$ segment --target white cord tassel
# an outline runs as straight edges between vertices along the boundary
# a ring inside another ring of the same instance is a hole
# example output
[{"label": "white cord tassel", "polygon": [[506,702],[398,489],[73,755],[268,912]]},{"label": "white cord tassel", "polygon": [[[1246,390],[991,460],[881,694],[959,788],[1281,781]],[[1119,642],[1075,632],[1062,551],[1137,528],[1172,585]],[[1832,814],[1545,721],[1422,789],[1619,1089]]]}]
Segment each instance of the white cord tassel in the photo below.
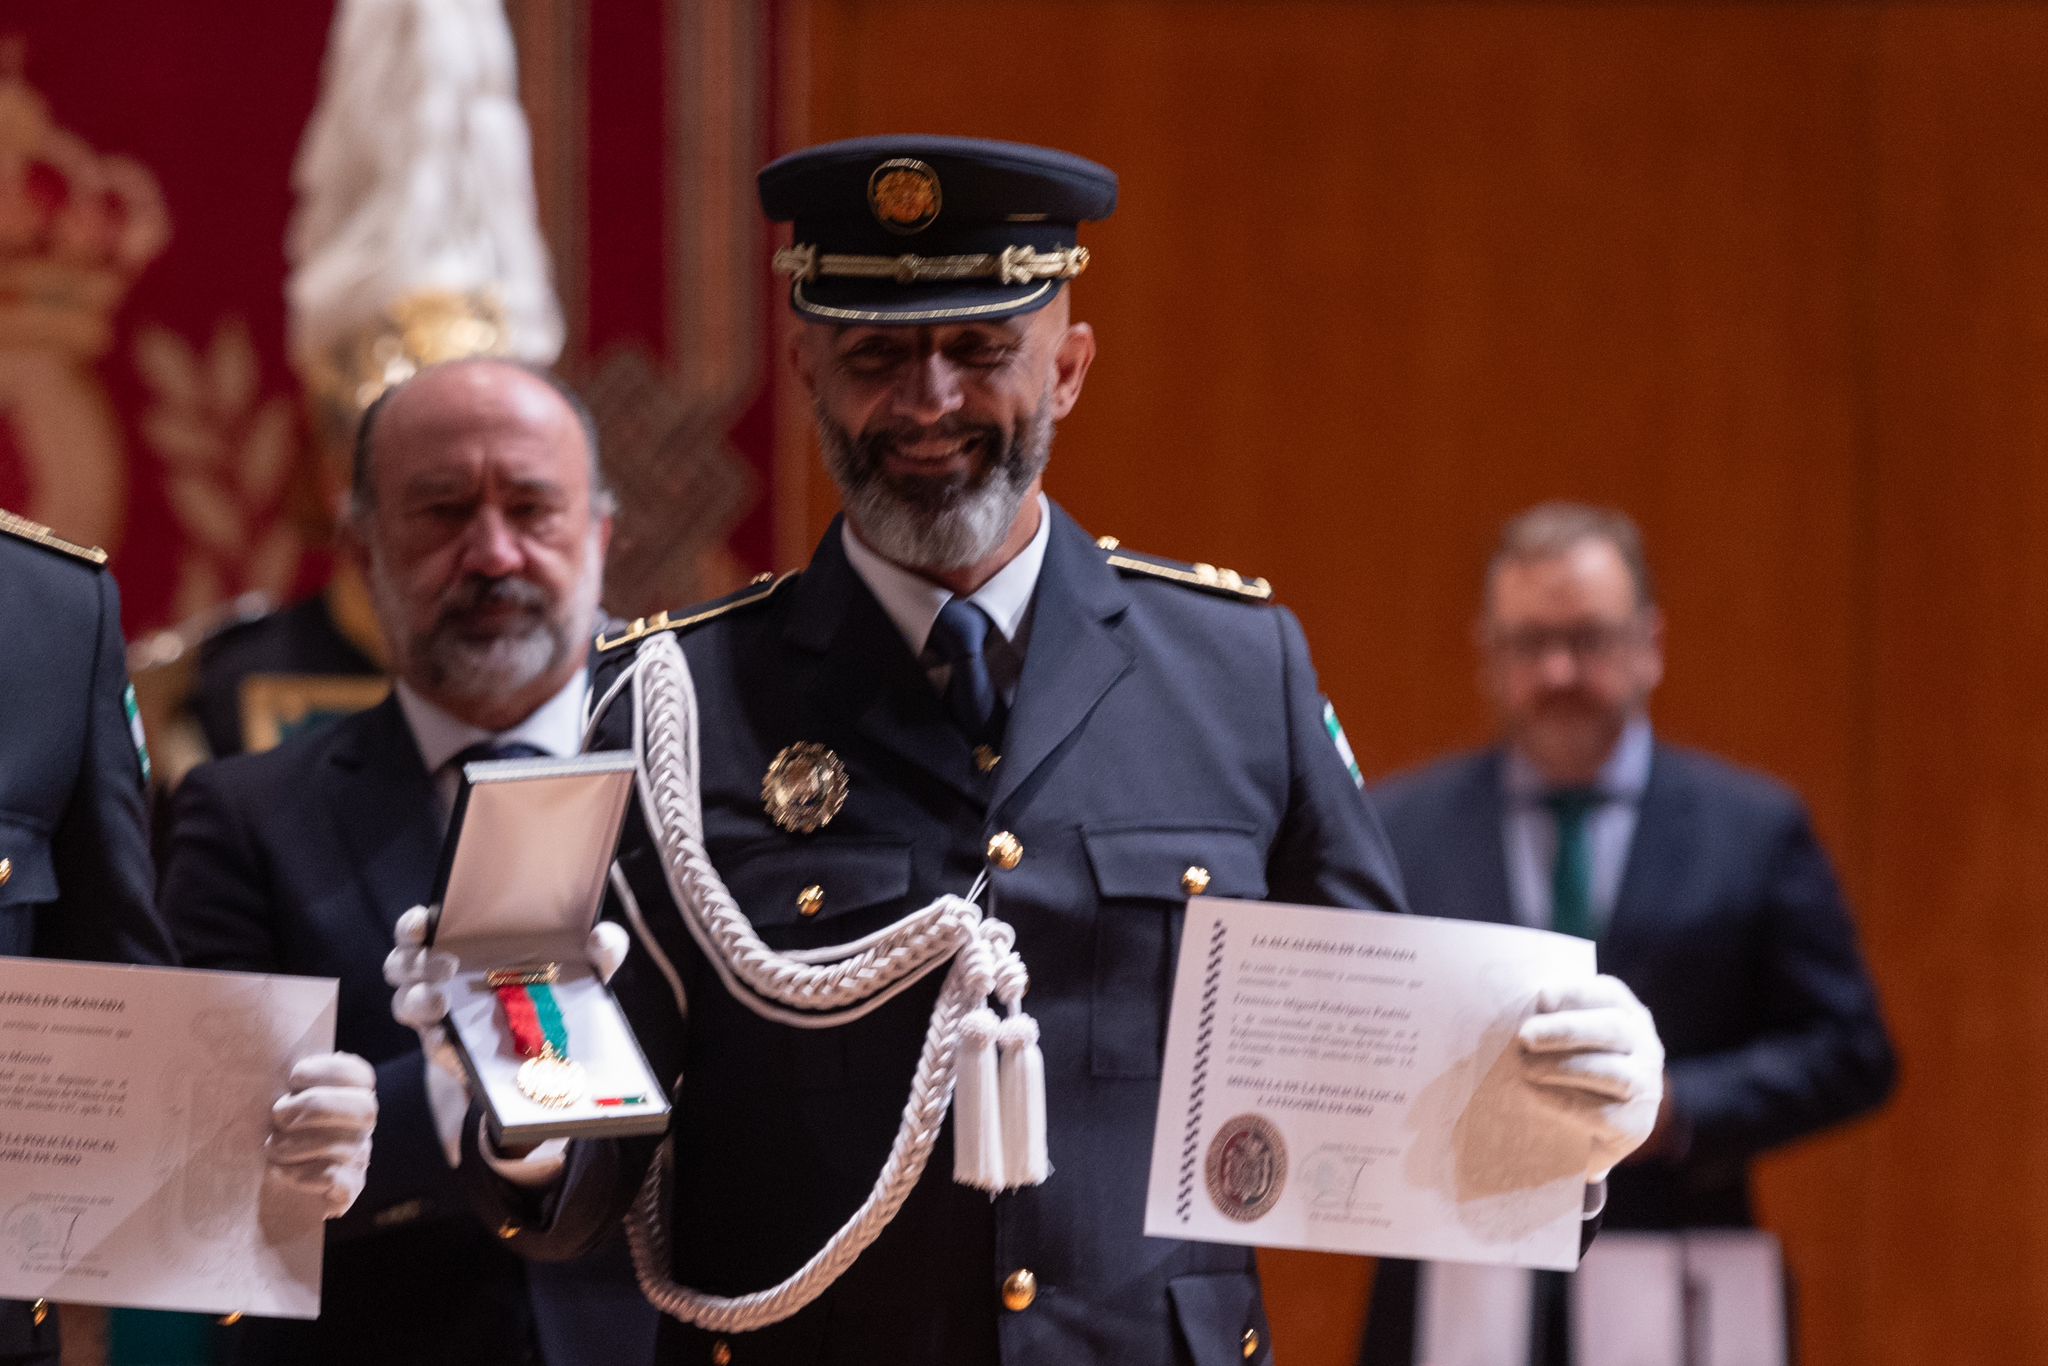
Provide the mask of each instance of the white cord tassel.
[{"label": "white cord tassel", "polygon": [[997,1030],[1002,1098],[1003,1142],[1006,1186],[1010,1188],[1040,1184],[1050,1175],[1047,1135],[1045,1078],[1038,1026],[1029,1015],[1017,1013],[1004,1020]]},{"label": "white cord tassel", "polygon": [[1004,1097],[999,1074],[997,1043],[1000,1027],[995,1013],[985,1006],[969,1012],[961,1022],[957,1048],[953,1108],[955,1160],[954,1178],[957,1183],[996,1194],[1008,1186],[1005,1175]]}]

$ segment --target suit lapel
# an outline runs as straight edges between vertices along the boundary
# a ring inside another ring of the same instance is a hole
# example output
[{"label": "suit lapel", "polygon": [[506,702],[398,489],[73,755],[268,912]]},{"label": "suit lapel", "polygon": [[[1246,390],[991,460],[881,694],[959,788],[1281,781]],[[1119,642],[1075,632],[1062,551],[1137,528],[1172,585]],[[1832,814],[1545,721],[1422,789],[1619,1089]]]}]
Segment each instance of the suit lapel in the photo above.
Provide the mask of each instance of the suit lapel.
[{"label": "suit lapel", "polygon": [[388,938],[400,914],[431,895],[442,835],[434,791],[394,694],[372,709],[336,724],[341,727],[320,776],[335,826],[364,886],[368,907],[383,938]]},{"label": "suit lapel", "polygon": [[[1696,797],[1666,758],[1662,745],[1654,749],[1651,768],[1608,929],[1602,940],[1603,947],[1622,957],[1638,933],[1653,924],[1661,908],[1673,907],[1688,877],[1697,851],[1694,812]],[[1611,965],[1603,963],[1603,970],[1613,971]]]},{"label": "suit lapel", "polygon": [[1051,507],[1052,527],[1035,595],[1029,640],[1015,705],[1008,721],[991,810],[1000,808],[1071,735],[1118,679],[1132,667],[1133,653],[1115,634],[1114,624],[1129,606],[1129,592],[1082,529],[1057,507]]},{"label": "suit lapel", "polygon": [[1517,924],[1517,911],[1507,866],[1507,828],[1501,751],[1493,750],[1481,755],[1471,768],[1458,809],[1462,814],[1459,837],[1446,851],[1449,877],[1460,889],[1451,904],[1460,918]]},{"label": "suit lapel", "polygon": [[970,749],[949,718],[895,625],[847,561],[841,539],[841,520],[835,518],[798,583],[784,638],[816,656],[814,690],[825,706],[860,735],[969,798],[979,797]]}]

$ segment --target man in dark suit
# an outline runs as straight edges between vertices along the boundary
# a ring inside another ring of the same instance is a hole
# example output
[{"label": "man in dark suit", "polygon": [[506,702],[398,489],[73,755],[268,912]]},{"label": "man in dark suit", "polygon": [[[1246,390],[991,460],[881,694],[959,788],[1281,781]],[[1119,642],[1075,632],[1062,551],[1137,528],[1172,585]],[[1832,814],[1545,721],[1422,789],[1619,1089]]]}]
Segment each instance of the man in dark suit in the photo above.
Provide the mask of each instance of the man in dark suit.
[{"label": "man in dark suit", "polygon": [[199,966],[338,976],[341,983],[340,1038],[375,1063],[383,1111],[365,1197],[330,1236],[322,1316],[316,1324],[246,1321],[236,1351],[242,1361],[631,1365],[646,1357],[654,1323],[616,1237],[583,1262],[530,1268],[466,1215],[451,1170],[454,1130],[467,1103],[459,1080],[423,1057],[416,1035],[391,1019],[381,968],[398,915],[431,895],[442,836],[464,761],[490,755],[578,752],[587,663],[611,511],[586,414],[571,393],[547,376],[509,363],[467,360],[428,371],[387,395],[364,417],[357,453],[351,526],[363,552],[398,682],[384,703],[272,750],[195,768],[178,792],[161,900],[187,962]]},{"label": "man in dark suit", "polygon": [[[1207,894],[1399,910],[1401,896],[1384,840],[1342,753],[1298,623],[1261,580],[1136,554],[1091,538],[1040,491],[1055,426],[1076,404],[1096,346],[1061,286],[1085,265],[1075,225],[1110,213],[1117,182],[1104,167],[1042,148],[938,137],[833,143],[771,164],[760,179],[769,216],[795,220],[795,245],[779,256],[802,327],[793,351],[844,506],[804,572],[667,621],[641,622],[601,649],[646,680],[676,643],[701,704],[703,846],[760,935],[781,950],[856,940],[987,876],[986,908],[1014,928],[1043,1059],[1052,1176],[992,1196],[955,1181],[952,1122],[889,1222],[856,1258],[830,1258],[778,1302],[716,1305],[664,1288],[663,1363],[1154,1363],[1271,1360],[1251,1250],[1141,1235],[1169,988],[1187,897]],[[805,1030],[762,1018],[736,1000],[676,913],[658,840],[642,814],[627,828],[619,860],[634,897],[613,908],[647,930],[615,985],[658,1074],[680,1082],[667,1195],[653,1191],[650,1254],[675,1281],[726,1297],[765,1290],[800,1270],[866,1199],[893,1144],[938,990],[934,976],[841,1028]],[[545,1256],[612,1221],[649,1172],[648,1142],[573,1143],[559,1182],[522,1190],[465,1161],[489,1219],[518,1225],[514,1245]],[[1613,1028],[1615,1047],[1573,1043],[1624,1080],[1598,1098],[1559,1084],[1555,1121],[1601,1154],[1622,1152],[1647,1133],[1658,1081],[1648,1020],[1631,1002],[1576,1012]],[[442,1004],[425,984],[405,986],[393,1007],[428,1025]],[[630,706],[607,715],[604,741],[631,744]]]},{"label": "man in dark suit", "polygon": [[[1612,1174],[1607,1227],[1658,1230],[1752,1225],[1749,1162],[1758,1154],[1869,1110],[1884,1101],[1893,1083],[1893,1054],[1843,897],[1798,798],[1767,778],[1653,739],[1646,704],[1662,673],[1662,623],[1638,532],[1623,514],[1572,504],[1544,504],[1509,522],[1488,570],[1481,635],[1487,681],[1504,733],[1498,748],[1445,760],[1374,790],[1415,912],[1527,924],[1596,938],[1603,967],[1628,983],[1653,1014],[1668,1051],[1664,1103],[1651,1139]],[[1413,1358],[1414,1266],[1384,1263],[1376,1284],[1364,1359],[1373,1366],[1407,1366]],[[1538,1296],[1537,1360],[1564,1363],[1561,1277]]]},{"label": "man in dark suit", "polygon": [[[9,720],[0,730],[0,954],[155,965],[175,962],[171,939],[152,904],[153,873],[144,819],[148,760],[124,661],[118,595],[100,550],[71,544],[34,522],[0,509],[0,677]],[[376,1106],[361,1059],[332,1054],[301,1060],[291,1082],[299,1102],[276,1111],[268,1153],[274,1168],[295,1185],[322,1192],[338,1214],[360,1190]],[[0,1301],[0,1364],[53,1363],[59,1358],[58,1325],[50,1305]]]}]

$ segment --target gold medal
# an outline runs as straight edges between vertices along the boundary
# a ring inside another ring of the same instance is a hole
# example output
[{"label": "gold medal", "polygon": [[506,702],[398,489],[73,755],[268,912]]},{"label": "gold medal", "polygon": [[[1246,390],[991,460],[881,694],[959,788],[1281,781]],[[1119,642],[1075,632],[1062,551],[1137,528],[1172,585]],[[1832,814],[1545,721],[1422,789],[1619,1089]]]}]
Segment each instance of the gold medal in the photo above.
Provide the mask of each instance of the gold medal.
[{"label": "gold medal", "polygon": [[778,827],[793,833],[813,833],[831,821],[843,807],[849,791],[848,773],[838,756],[822,745],[801,741],[784,748],[771,763],[762,782],[762,795],[766,812]]},{"label": "gold medal", "polygon": [[529,1058],[517,1070],[516,1083],[521,1093],[538,1104],[550,1108],[567,1108],[583,1098],[586,1087],[584,1072],[580,1064],[549,1051]]}]

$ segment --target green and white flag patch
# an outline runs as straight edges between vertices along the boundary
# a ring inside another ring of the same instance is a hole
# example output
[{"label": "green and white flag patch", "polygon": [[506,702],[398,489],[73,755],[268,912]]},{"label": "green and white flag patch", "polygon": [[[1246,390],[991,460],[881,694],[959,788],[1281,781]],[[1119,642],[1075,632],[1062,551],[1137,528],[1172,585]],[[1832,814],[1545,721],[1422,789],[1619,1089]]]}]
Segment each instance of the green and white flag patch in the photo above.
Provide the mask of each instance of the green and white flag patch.
[{"label": "green and white flag patch", "polygon": [[1361,792],[1364,786],[1363,776],[1352,749],[1334,710],[1334,705],[1325,699],[1323,718],[1324,725],[1338,754]]},{"label": "green and white flag patch", "polygon": [[123,706],[145,786],[151,781],[152,767],[146,744],[143,724],[134,687],[131,683],[124,691]]}]

